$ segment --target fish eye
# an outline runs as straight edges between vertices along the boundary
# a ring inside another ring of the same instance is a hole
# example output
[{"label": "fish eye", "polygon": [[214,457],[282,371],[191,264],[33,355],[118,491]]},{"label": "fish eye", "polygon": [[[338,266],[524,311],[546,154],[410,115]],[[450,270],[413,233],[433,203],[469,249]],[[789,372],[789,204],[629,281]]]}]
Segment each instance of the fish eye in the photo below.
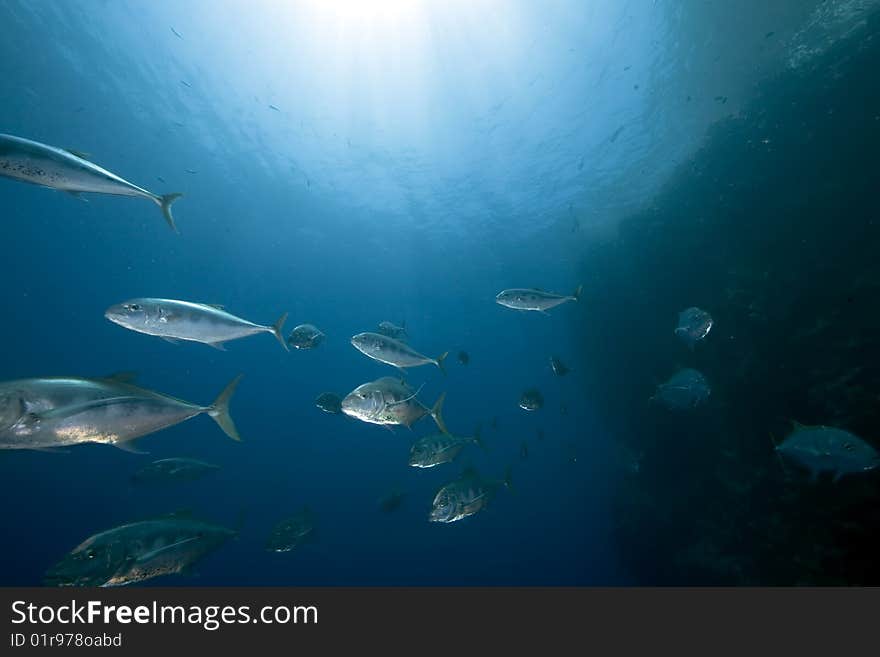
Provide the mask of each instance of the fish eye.
[{"label": "fish eye", "polygon": [[850,451],[854,450],[854,444],[850,442],[846,442],[848,443],[844,443],[843,448],[848,451]]},{"label": "fish eye", "polygon": [[92,548],[91,548],[86,552],[86,556],[89,560],[93,559],[97,556],[96,551]]}]

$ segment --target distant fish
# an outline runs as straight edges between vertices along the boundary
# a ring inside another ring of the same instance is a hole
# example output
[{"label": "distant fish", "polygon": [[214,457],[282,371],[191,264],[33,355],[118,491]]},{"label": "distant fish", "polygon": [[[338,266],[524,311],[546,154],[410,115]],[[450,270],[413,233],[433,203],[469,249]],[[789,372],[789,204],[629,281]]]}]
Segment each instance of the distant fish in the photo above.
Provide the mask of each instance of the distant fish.
[{"label": "distant fish", "polygon": [[409,466],[419,468],[429,468],[446,463],[452,462],[461,452],[465,447],[472,444],[484,447],[480,437],[480,432],[478,428],[472,437],[461,437],[448,434],[438,434],[424,437],[417,440],[412,446],[410,451]]},{"label": "distant fish", "polygon": [[272,110],[280,112],[280,109],[276,106],[271,104],[267,106]]},{"label": "distant fish", "polygon": [[405,319],[400,326],[398,326],[389,321],[383,321],[378,324],[378,332],[391,338],[403,341],[407,338],[406,324]]},{"label": "distant fish", "polygon": [[210,406],[200,406],[140,387],[131,382],[132,375],[120,374],[100,379],[70,378],[48,378],[26,379],[0,383],[0,449],[31,449],[42,450],[86,443],[107,444],[129,450],[133,440],[178,424],[202,414],[208,414],[228,436],[236,440],[240,439],[229,412],[229,403],[241,377],[231,381]]},{"label": "distant fish", "polygon": [[137,471],[132,477],[132,481],[136,483],[161,483],[179,481],[194,481],[220,469],[220,466],[189,458],[165,458],[153,462]]},{"label": "distant fish", "polygon": [[582,286],[578,286],[574,294],[568,296],[551,293],[538,289],[510,289],[502,291],[496,297],[496,302],[501,305],[512,309],[530,311],[535,311],[543,313],[552,308],[569,301],[578,301],[582,292]]},{"label": "distant fish", "polygon": [[427,415],[431,416],[440,430],[444,433],[448,433],[442,414],[442,408],[445,398],[445,393],[441,394],[432,408],[425,407],[416,397],[419,391],[413,391],[404,381],[390,377],[385,377],[360,385],[342,400],[342,413],[361,421],[388,427],[396,425],[410,427],[416,422]]},{"label": "distant fish", "polygon": [[325,338],[325,334],[312,324],[302,324],[295,327],[291,332],[287,339],[287,344],[295,349],[304,350],[313,349],[319,346]]},{"label": "distant fish", "polygon": [[390,513],[400,508],[405,498],[405,494],[398,491],[393,491],[380,499],[378,503],[378,508],[385,513]]},{"label": "distant fish", "polygon": [[651,401],[655,401],[672,410],[686,410],[694,408],[705,403],[710,395],[710,388],[704,376],[698,371],[687,367],[678,371],[667,381],[658,386],[655,394],[651,397]]},{"label": "distant fish", "polygon": [[288,552],[314,538],[315,525],[313,515],[308,507],[304,507],[301,511],[292,517],[283,520],[277,523],[272,530],[266,544],[266,550],[274,552]]},{"label": "distant fish", "polygon": [[457,360],[463,365],[468,365],[470,358],[467,352],[462,350],[458,352]]},{"label": "distant fish", "polygon": [[626,126],[622,125],[615,130],[615,131],[609,139],[610,143],[614,143],[622,132]]},{"label": "distant fish", "polygon": [[773,36],[774,36],[775,32],[774,31],[770,31],[765,34],[765,38],[769,38]]},{"label": "distant fish", "polygon": [[433,522],[448,523],[454,522],[475,514],[487,507],[495,495],[498,489],[503,487],[508,489],[512,487],[509,467],[502,481],[489,480],[483,479],[474,469],[470,468],[464,471],[458,479],[442,487],[435,496],[429,516],[429,521]]},{"label": "distant fish", "polygon": [[436,358],[426,356],[416,351],[403,342],[378,333],[364,332],[351,337],[351,344],[362,353],[372,359],[400,368],[416,367],[427,364],[434,364],[445,374],[443,363],[449,352],[445,352]]},{"label": "distant fish", "polygon": [[237,531],[196,519],[184,514],[171,514],[166,516],[129,523],[92,535],[85,540],[46,573],[44,583],[49,586],[77,586],[110,587],[130,585],[157,577],[183,573],[204,557],[238,535]]},{"label": "distant fish", "polygon": [[527,441],[523,441],[520,446],[520,459],[527,459],[529,455],[529,450]]},{"label": "distant fish", "polygon": [[551,368],[554,373],[558,376],[564,376],[570,372],[570,370],[559,358],[555,356],[551,356],[550,361]]},{"label": "distant fish", "polygon": [[81,154],[18,137],[0,134],[0,175],[21,181],[70,193],[74,195],[81,193],[96,193],[147,198],[157,204],[170,227],[177,232],[170,206],[183,194],[176,193],[158,195],[135,185],[85,159]]},{"label": "distant fish", "polygon": [[678,325],[674,332],[676,336],[692,348],[696,342],[699,342],[707,337],[713,325],[713,317],[706,311],[696,307],[690,307],[680,312]]},{"label": "distant fish", "polygon": [[185,171],[190,174],[197,174],[198,172],[199,171],[195,170],[187,168]]},{"label": "distant fish", "polygon": [[519,403],[520,408],[529,411],[534,411],[540,409],[544,403],[543,397],[540,391],[535,388],[532,388],[525,391],[521,396]]},{"label": "distant fish", "polygon": [[182,35],[172,26],[173,27],[170,27],[171,30],[178,38],[183,39]]},{"label": "distant fish", "polygon": [[835,482],[845,475],[870,471],[880,466],[880,455],[876,449],[860,438],[849,432],[838,428],[826,426],[805,426],[795,423],[795,429],[774,449],[782,456],[788,458],[809,471],[813,481],[817,480],[822,472],[831,472]]},{"label": "distant fish", "polygon": [[110,307],[104,312],[107,319],[125,328],[138,332],[159,337],[171,342],[179,340],[199,342],[225,351],[224,343],[233,340],[265,332],[273,334],[285,350],[289,350],[281,332],[288,313],[283,314],[273,326],[262,326],[228,313],[220,306],[169,299],[153,298],[135,298]]},{"label": "distant fish", "polygon": [[189,88],[192,88],[192,85],[186,81],[182,80],[181,79],[181,84]]},{"label": "distant fish", "polygon": [[493,416],[490,422],[490,428],[494,430],[497,430],[499,425],[498,417],[497,416]]},{"label": "distant fish", "polygon": [[333,393],[326,392],[321,394],[316,398],[315,403],[318,408],[326,413],[335,414],[342,414],[342,398]]}]

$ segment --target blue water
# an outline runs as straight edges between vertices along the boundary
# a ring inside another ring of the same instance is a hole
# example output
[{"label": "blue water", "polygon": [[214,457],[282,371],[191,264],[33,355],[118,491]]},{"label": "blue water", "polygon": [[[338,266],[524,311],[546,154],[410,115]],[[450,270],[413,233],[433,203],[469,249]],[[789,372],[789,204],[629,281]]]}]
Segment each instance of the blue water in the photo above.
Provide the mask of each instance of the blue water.
[{"label": "blue water", "polygon": [[[738,111],[764,76],[792,67],[847,33],[854,19],[843,11],[826,15],[818,2],[756,3],[745,16],[725,6],[683,8],[672,2],[424,2],[370,16],[335,2],[5,2],[0,10],[0,131],[90,153],[93,161],[156,193],[184,192],[174,209],[181,235],[169,231],[156,207],[144,200],[90,195],[85,202],[48,190],[0,179],[4,226],[1,379],[136,371],[141,385],[205,405],[238,373],[245,374],[231,408],[244,441],[235,444],[204,415],[139,441],[144,457],[103,446],[80,446],[61,454],[17,451],[0,454],[0,487],[6,532],[0,551],[0,585],[30,585],[87,535],[129,521],[182,509],[231,527],[244,517],[241,536],[198,564],[195,574],[155,580],[151,584],[243,585],[350,584],[628,584],[634,580],[617,555],[611,499],[631,465],[599,411],[578,341],[599,308],[567,303],[547,316],[506,310],[493,301],[502,288],[534,286],[569,294],[581,281],[586,250],[614,238],[617,222],[646,205],[676,167],[693,155],[712,123]],[[428,365],[408,377],[428,405],[446,390],[445,418],[453,433],[468,434],[480,423],[489,451],[468,450],[453,464],[422,471],[406,466],[410,442],[434,429],[429,419],[393,432],[316,410],[313,400],[322,391],[345,392],[395,370],[361,356],[348,339],[383,320],[406,321],[413,346],[431,356],[449,350],[448,377]],[[328,337],[314,352],[285,353],[268,334],[232,342],[224,353],[199,344],[174,345],[122,329],[102,317],[107,306],[138,295],[223,304],[232,313],[268,325],[289,311],[287,327],[314,322]],[[426,522],[433,494],[469,464],[493,478],[512,465],[514,492],[501,491],[487,510],[451,526]],[[129,476],[152,459],[186,455],[222,465],[220,473],[200,481],[145,489],[129,485]],[[318,539],[288,554],[269,554],[263,547],[273,525],[307,504],[316,515]],[[518,409],[517,399],[530,386],[542,390],[546,406],[533,414]],[[376,502],[394,488],[407,494],[401,510],[383,515]],[[549,356],[559,355],[574,371],[561,379],[549,369]],[[454,360],[459,348],[472,356],[466,367]]]}]

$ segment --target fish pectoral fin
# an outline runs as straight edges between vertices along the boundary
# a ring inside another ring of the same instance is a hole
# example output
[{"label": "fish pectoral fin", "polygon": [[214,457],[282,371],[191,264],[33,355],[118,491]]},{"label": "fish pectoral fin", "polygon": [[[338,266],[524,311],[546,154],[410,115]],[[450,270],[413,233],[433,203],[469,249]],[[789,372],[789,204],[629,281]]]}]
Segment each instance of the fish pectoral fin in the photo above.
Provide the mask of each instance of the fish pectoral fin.
[{"label": "fish pectoral fin", "polygon": [[90,160],[91,154],[84,152],[72,149],[63,149],[67,152],[81,159],[86,160]]},{"label": "fish pectoral fin", "polygon": [[174,345],[178,345],[180,344],[180,340],[178,339],[164,336],[160,336],[162,340]]},{"label": "fish pectoral fin", "polygon": [[119,442],[113,443],[114,446],[123,451],[138,455],[148,455],[149,452],[142,450],[137,449],[133,444],[133,441],[126,442]]},{"label": "fish pectoral fin", "polygon": [[227,351],[226,346],[225,348],[224,343],[220,342],[207,342],[209,343],[205,343],[214,348],[221,351]]},{"label": "fish pectoral fin", "polygon": [[188,543],[198,540],[198,537],[190,537],[148,552],[136,558],[136,563],[142,563],[150,560],[162,554],[182,546]]}]

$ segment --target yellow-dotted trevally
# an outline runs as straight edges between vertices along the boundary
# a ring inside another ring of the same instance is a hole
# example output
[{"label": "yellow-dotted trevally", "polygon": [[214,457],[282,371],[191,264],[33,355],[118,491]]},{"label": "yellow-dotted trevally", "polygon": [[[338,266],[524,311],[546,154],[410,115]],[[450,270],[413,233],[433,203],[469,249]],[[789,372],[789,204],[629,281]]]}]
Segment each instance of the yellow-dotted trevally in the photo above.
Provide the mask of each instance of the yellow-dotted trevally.
[{"label": "yellow-dotted trevally", "polygon": [[81,154],[12,135],[0,134],[0,175],[21,181],[75,194],[83,192],[147,198],[158,205],[170,227],[177,231],[171,211],[171,204],[183,194],[176,193],[158,195],[135,185],[91,162]]},{"label": "yellow-dotted trevally", "polygon": [[225,342],[265,332],[272,333],[285,350],[289,350],[281,331],[287,316],[285,312],[273,326],[259,325],[231,314],[220,306],[169,299],[151,298],[136,298],[112,306],[105,311],[105,317],[116,324],[138,332],[160,337],[171,342],[179,340],[199,342],[224,351]]},{"label": "yellow-dotted trevally", "polygon": [[561,295],[544,291],[539,289],[507,289],[496,295],[496,302],[503,306],[513,309],[546,313],[550,309],[569,301],[579,301],[582,291],[582,285],[578,287],[572,295]]},{"label": "yellow-dotted trevally", "polygon": [[418,391],[414,392],[404,381],[390,377],[384,377],[375,381],[360,385],[343,399],[341,407],[344,414],[362,421],[385,426],[400,425],[409,427],[426,415],[431,415],[441,432],[448,433],[442,415],[442,407],[446,393],[442,393],[432,408],[425,407],[416,397]]},{"label": "yellow-dotted trevally", "polygon": [[44,583],[50,586],[97,586],[104,587],[123,586],[148,580],[156,577],[181,573],[237,535],[237,531],[200,520],[179,513],[152,519],[128,523],[93,535],[86,539],[46,573]]},{"label": "yellow-dotted trevally", "polygon": [[227,435],[236,440],[240,439],[229,412],[229,401],[241,377],[236,377],[220,394],[211,406],[200,406],[134,385],[131,375],[115,375],[110,377],[94,379],[76,378],[41,378],[17,380],[0,383],[0,449],[46,449],[86,443],[103,443],[127,449],[130,441],[177,424],[204,413],[213,418]]},{"label": "yellow-dotted trevally", "polygon": [[428,364],[434,364],[445,374],[443,362],[448,355],[448,351],[435,358],[430,358],[416,351],[403,342],[379,333],[366,332],[355,335],[351,338],[351,342],[354,347],[370,358],[396,367],[400,369]]}]

